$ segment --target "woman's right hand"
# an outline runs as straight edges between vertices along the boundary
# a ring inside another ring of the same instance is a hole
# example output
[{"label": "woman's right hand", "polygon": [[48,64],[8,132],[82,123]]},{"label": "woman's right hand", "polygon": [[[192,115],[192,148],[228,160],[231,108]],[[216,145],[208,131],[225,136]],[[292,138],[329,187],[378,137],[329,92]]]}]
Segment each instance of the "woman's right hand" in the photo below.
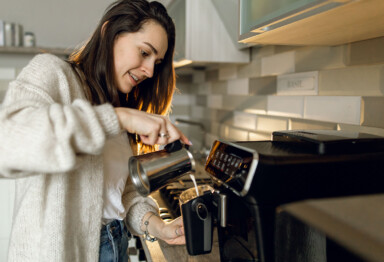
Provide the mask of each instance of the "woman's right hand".
[{"label": "woman's right hand", "polygon": [[173,125],[169,119],[164,116],[155,114],[151,114],[135,109],[119,107],[115,109],[121,127],[126,130],[130,133],[139,135],[142,142],[149,145],[153,145],[157,144],[162,145],[170,143],[180,139],[185,144],[191,145],[191,143],[188,139],[177,127]]}]

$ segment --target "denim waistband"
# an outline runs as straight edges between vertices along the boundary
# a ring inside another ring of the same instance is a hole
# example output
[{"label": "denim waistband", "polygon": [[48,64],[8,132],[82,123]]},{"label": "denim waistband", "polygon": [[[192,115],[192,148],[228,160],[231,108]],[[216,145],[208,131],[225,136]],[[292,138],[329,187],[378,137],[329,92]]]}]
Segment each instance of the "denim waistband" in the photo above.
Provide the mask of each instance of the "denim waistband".
[{"label": "denim waistband", "polygon": [[112,231],[115,229],[120,229],[121,233],[124,229],[127,230],[126,227],[125,222],[123,220],[119,220],[115,219],[117,220],[112,220],[112,221],[104,225],[103,225],[101,230],[107,230],[111,232]]},{"label": "denim waistband", "polygon": [[107,224],[102,226],[101,231],[102,236],[103,234],[103,232],[113,238],[116,234],[123,235],[126,233],[128,237],[128,239],[131,239],[132,237],[131,233],[129,231],[126,226],[125,222],[122,220],[118,220],[116,219]]}]

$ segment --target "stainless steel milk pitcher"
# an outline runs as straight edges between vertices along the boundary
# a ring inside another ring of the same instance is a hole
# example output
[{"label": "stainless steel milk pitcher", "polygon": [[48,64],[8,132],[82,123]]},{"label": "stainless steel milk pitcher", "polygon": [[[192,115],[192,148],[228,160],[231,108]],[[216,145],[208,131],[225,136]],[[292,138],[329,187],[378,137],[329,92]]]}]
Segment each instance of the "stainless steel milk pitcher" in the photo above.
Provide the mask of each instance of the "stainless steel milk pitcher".
[{"label": "stainless steel milk pitcher", "polygon": [[174,181],[189,172],[195,172],[195,162],[193,156],[186,147],[187,146],[180,144],[182,143],[178,140],[170,144],[166,145],[164,149],[142,155],[129,157],[129,168],[131,180],[140,194],[146,196],[153,192]]}]

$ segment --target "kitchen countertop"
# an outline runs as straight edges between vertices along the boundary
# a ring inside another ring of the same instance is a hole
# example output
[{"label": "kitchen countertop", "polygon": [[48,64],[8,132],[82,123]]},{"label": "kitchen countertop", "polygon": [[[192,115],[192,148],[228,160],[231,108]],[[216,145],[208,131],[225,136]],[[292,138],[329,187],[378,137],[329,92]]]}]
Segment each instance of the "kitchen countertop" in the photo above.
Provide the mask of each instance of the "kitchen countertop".
[{"label": "kitchen countertop", "polygon": [[323,232],[330,238],[337,242],[349,250],[363,258],[367,261],[384,261],[384,194],[378,194],[376,195],[370,195],[317,200],[311,200],[289,204],[281,207],[283,210],[293,215],[303,222]]}]

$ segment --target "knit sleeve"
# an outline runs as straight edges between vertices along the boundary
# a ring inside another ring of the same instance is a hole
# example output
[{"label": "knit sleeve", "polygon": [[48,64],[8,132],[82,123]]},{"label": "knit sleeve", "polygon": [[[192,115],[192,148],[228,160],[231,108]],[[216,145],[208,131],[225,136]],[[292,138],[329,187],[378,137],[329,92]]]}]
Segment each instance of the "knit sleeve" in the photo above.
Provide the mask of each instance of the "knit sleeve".
[{"label": "knit sleeve", "polygon": [[117,116],[112,105],[108,104],[93,106],[84,98],[83,90],[76,76],[70,66],[65,62],[51,55],[41,55],[34,58],[22,71],[16,80],[11,83],[7,92],[0,111],[0,177],[14,177],[32,175],[36,173],[46,173],[67,172],[75,168],[78,157],[85,154],[96,155],[102,152],[106,137],[120,133],[120,128]]},{"label": "knit sleeve", "polygon": [[136,235],[140,235],[144,233],[140,228],[143,222],[143,218],[146,213],[151,212],[158,214],[159,207],[156,201],[151,197],[144,197],[139,194],[135,189],[134,185],[131,182],[128,178],[124,194],[122,199],[125,207],[127,211],[127,214],[125,220],[128,228],[131,233]]}]

